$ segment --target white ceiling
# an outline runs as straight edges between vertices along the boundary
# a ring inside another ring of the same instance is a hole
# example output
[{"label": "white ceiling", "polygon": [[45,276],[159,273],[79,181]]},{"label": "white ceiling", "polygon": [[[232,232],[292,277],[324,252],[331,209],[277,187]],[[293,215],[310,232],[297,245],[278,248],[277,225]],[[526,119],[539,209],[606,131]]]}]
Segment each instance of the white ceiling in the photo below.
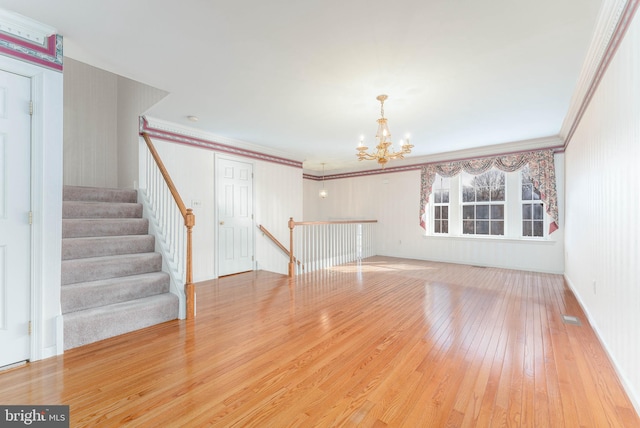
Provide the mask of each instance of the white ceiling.
[{"label": "white ceiling", "polygon": [[[376,95],[389,94],[384,110],[395,142],[408,131],[415,146],[412,156],[422,156],[557,135],[565,118],[595,26],[601,0],[397,0],[393,2],[377,0],[229,0],[120,0],[98,1],[76,0],[0,0],[0,7],[55,27],[64,38],[64,55],[169,92],[169,96],[147,112],[149,116],[233,139],[289,153],[291,159],[304,160],[305,169],[343,170],[356,166],[355,147],[361,134],[372,147],[380,108]],[[189,114],[200,117],[197,123],[188,121]]]}]

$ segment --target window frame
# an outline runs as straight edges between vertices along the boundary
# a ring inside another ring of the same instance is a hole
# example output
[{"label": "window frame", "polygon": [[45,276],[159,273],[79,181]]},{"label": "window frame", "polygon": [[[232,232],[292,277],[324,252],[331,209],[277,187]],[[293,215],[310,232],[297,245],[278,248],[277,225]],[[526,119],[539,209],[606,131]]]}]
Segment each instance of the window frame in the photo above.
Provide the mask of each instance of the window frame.
[{"label": "window frame", "polygon": [[[533,185],[533,181],[526,183],[524,181],[523,173],[528,170],[528,165],[525,166],[517,171],[519,178],[519,198],[521,210],[520,221],[520,236],[524,239],[535,239],[535,240],[547,238],[547,231],[548,217],[545,209],[545,205],[541,198],[539,191],[537,191]],[[531,230],[533,234],[536,222],[540,224],[542,235],[525,235],[524,225],[525,221],[531,221]],[[523,194],[524,185],[531,186],[532,199],[524,199]],[[525,204],[531,205],[531,218],[525,218]],[[535,214],[536,206],[538,206],[542,216],[542,219],[536,219]],[[538,195],[537,199],[533,196],[537,194]]]},{"label": "window frame", "polygon": [[[450,234],[451,218],[451,177],[443,177],[438,174],[436,174],[432,188],[432,195],[433,201],[430,209],[432,214],[431,219],[432,233],[435,235],[442,235],[446,236]],[[446,189],[447,193],[447,202],[442,202],[442,198],[439,203],[435,192],[439,190],[441,191]],[[446,221],[440,214],[440,218],[436,218],[436,213],[440,208],[442,214],[442,209],[446,207],[447,215]],[[436,221],[440,220],[440,231],[436,231]],[[442,231],[443,222],[446,222],[446,232]],[[447,187],[442,187],[443,182],[447,182]],[[440,182],[440,187],[436,187],[439,178]]]},{"label": "window frame", "polygon": [[[521,196],[522,186],[521,169],[511,172],[504,172],[505,176],[504,225],[504,235],[476,234],[463,234],[462,181],[462,172],[448,178],[449,184],[448,233],[436,233],[434,228],[435,214],[435,194],[437,187],[433,185],[426,211],[427,215],[425,219],[427,226],[422,235],[428,237],[448,239],[481,240],[545,241],[553,240],[548,233],[548,227],[550,220],[543,203],[543,236],[538,237],[532,236],[523,236],[522,231],[523,212]],[[435,177],[440,177],[437,173]]]},{"label": "window frame", "polygon": [[[474,175],[462,171],[458,176],[460,177],[460,190],[459,194],[460,202],[460,223],[462,236],[502,237],[506,236],[507,226],[507,210],[508,206],[507,187],[507,172],[493,168],[483,173]],[[502,199],[493,200],[493,195],[494,191],[491,185],[487,186],[487,200],[478,200],[478,190],[484,188],[475,186],[476,177],[491,173],[495,172],[501,175],[502,187]],[[466,177],[470,177],[473,184],[474,194],[474,201],[465,201],[465,188],[469,188],[464,183]],[[487,233],[478,233],[478,223],[487,223]],[[501,207],[502,218],[496,219],[493,215],[494,207]],[[502,225],[501,230],[501,234],[491,233],[495,223]],[[487,206],[486,213],[486,217],[478,217],[479,208],[483,208]],[[473,219],[471,220],[465,214],[469,207],[473,207]],[[466,223],[473,223],[473,233],[466,233]]]}]

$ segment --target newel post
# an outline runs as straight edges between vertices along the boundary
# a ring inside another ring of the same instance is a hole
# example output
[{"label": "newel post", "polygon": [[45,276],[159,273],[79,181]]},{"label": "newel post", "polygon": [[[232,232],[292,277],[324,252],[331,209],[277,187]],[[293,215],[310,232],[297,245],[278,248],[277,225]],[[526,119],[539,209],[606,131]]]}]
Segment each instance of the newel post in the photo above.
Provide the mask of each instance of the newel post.
[{"label": "newel post", "polygon": [[290,246],[289,251],[290,259],[288,267],[288,274],[289,278],[294,276],[294,271],[295,267],[294,262],[294,243],[293,232],[295,225],[294,221],[292,217],[290,217],[288,224],[288,226],[290,230]]},{"label": "newel post", "polygon": [[186,211],[185,220],[185,225],[187,229],[186,270],[186,282],[184,291],[186,296],[186,319],[192,319],[195,317],[196,306],[195,301],[195,287],[193,283],[192,264],[192,229],[195,224],[195,216],[192,209],[188,208]]}]

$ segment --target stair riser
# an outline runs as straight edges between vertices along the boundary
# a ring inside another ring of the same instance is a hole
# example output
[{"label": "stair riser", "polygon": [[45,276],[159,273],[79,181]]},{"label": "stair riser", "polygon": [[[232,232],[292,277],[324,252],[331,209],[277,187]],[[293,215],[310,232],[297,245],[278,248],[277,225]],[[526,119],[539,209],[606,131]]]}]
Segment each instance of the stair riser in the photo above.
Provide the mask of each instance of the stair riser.
[{"label": "stair riser", "polygon": [[123,219],[103,220],[99,219],[91,220],[73,220],[67,219],[63,221],[62,232],[63,238],[87,237],[110,236],[135,235],[143,235],[148,233],[148,219]]},{"label": "stair riser", "polygon": [[167,293],[161,295],[135,301],[118,304],[107,307],[96,308],[63,315],[64,323],[64,346],[65,350],[130,332],[178,318],[178,300],[176,296]]},{"label": "stair riser", "polygon": [[162,256],[155,252],[155,238],[148,234],[148,220],[142,218],[143,206],[137,203],[137,191],[71,186],[65,186],[63,197],[61,299],[64,328],[64,349],[69,349],[178,318],[179,298],[170,293],[170,276],[162,271]]},{"label": "stair riser", "polygon": [[137,202],[137,194],[136,190],[128,189],[107,189],[90,187],[70,186],[65,186],[63,192],[63,201],[88,201],[111,202],[118,202],[133,203]]},{"label": "stair riser", "polygon": [[90,218],[142,218],[143,208],[141,204],[125,203],[111,203],[89,202],[65,201],[63,204],[63,219]]},{"label": "stair riser", "polygon": [[62,314],[68,313],[142,298],[169,292],[170,279],[167,274],[159,273],[147,276],[137,277],[125,277],[116,282],[112,281],[100,281],[86,282],[63,286],[61,290]]},{"label": "stair riser", "polygon": [[154,253],[152,254],[145,254],[141,257],[134,255],[127,257],[113,259],[108,257],[104,260],[100,258],[69,260],[62,262],[62,285],[120,277],[160,271],[162,267],[162,259],[160,254]]},{"label": "stair riser", "polygon": [[95,257],[154,252],[155,248],[155,238],[151,235],[135,236],[101,237],[91,238],[64,239],[62,245],[62,259],[66,260]]}]

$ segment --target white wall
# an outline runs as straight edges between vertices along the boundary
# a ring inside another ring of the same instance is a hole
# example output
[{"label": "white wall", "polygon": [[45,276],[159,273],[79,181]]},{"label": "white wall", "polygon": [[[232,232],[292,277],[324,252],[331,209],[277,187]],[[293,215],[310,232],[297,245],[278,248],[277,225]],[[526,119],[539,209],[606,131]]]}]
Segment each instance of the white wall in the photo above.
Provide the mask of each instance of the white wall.
[{"label": "white wall", "polygon": [[592,99],[566,151],[566,271],[566,277],[613,360],[636,408],[640,412],[640,335],[638,329],[640,322],[640,181],[638,177],[638,165],[640,161],[640,14],[636,13],[635,18]]},{"label": "white wall", "polygon": [[333,180],[325,180],[324,187],[328,192],[327,198],[323,199],[319,197],[319,192],[323,185],[322,181],[304,180],[304,218],[295,220],[314,221],[322,221],[344,219],[376,219],[379,207],[378,192],[386,190],[387,186],[382,184],[384,180],[388,180],[390,176],[399,174],[387,174],[383,176],[361,177]]},{"label": "white wall", "polygon": [[[214,212],[215,208],[214,197],[214,152],[189,146],[176,144],[158,139],[153,139],[154,144],[173,181],[185,204],[189,208],[193,208],[196,219],[196,223],[193,229],[193,272],[194,282],[215,278],[215,250],[214,231],[215,221]],[[193,201],[200,201],[200,206],[194,207]],[[139,142],[147,150],[143,139]]]},{"label": "white wall", "polygon": [[[255,225],[262,225],[280,241],[285,247],[289,247],[289,235],[288,221],[291,216],[298,222],[302,217],[303,207],[303,200],[302,196],[303,188],[302,169],[298,168],[280,165],[269,162],[255,161],[254,168]],[[288,257],[256,228],[256,256],[257,268],[284,274],[288,274]]]},{"label": "white wall", "polygon": [[305,180],[304,189],[305,203],[304,220],[367,219],[378,219],[376,250],[379,255],[419,259],[555,273],[564,273],[563,226],[563,172],[562,155],[556,155],[556,168],[561,228],[544,241],[497,238],[426,236],[419,223],[420,170],[381,174],[347,179],[327,180],[325,186],[329,193],[329,198],[320,199],[317,194],[322,185],[319,181]]},{"label": "white wall", "polygon": [[138,117],[168,94],[168,93],[69,58],[65,58],[64,79],[64,184],[102,187],[125,188],[133,188],[138,176]]},{"label": "white wall", "polygon": [[[215,186],[215,155],[253,164],[254,178],[254,188],[255,255],[257,268],[287,274],[287,258],[257,229],[257,225],[262,224],[284,244],[288,245],[288,228],[287,223],[290,216],[299,219],[302,215],[302,169],[248,158],[228,156],[207,149],[184,145],[152,138],[153,142],[187,207],[193,207],[197,222],[193,230],[194,282],[215,278],[217,274],[215,268],[217,256]],[[200,201],[200,206],[194,206],[193,201]]]}]

